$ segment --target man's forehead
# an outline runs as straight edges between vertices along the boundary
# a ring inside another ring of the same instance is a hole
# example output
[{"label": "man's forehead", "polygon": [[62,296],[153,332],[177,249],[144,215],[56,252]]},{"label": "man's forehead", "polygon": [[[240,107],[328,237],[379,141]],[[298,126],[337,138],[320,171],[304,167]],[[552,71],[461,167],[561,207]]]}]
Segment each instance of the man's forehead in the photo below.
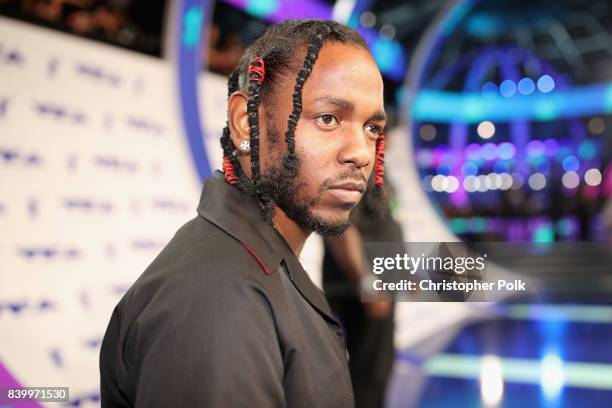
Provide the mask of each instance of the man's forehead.
[{"label": "man's forehead", "polygon": [[323,76],[330,75],[331,70],[337,75],[351,76],[351,74],[360,76],[359,82],[372,81],[379,82],[382,87],[382,77],[378,68],[374,60],[369,51],[355,45],[331,42],[324,45],[320,51],[312,72],[311,76]]},{"label": "man's forehead", "polygon": [[[353,108],[357,107],[361,111],[368,111],[367,114],[379,117],[384,116],[383,81],[379,70],[368,50],[356,45],[334,42],[327,42],[321,49],[308,79],[302,89],[302,102],[304,108],[325,103],[331,103],[343,109]],[[286,73],[276,77],[277,83],[271,103],[289,104],[290,107],[295,81],[295,74]]]},{"label": "man's forehead", "polygon": [[369,52],[362,48],[353,45],[336,43],[325,44],[321,50],[310,77],[304,87],[304,92],[308,92],[312,102],[317,99],[332,99],[345,100],[355,104],[360,104],[364,102],[375,102],[379,97],[382,104],[383,88],[382,76]]}]

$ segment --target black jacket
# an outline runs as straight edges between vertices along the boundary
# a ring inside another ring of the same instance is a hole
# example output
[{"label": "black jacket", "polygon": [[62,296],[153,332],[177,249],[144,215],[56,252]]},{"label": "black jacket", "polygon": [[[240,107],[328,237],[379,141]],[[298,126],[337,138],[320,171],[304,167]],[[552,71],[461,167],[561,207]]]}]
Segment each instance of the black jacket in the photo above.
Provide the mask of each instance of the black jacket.
[{"label": "black jacket", "polygon": [[258,209],[239,191],[225,183],[222,173],[217,172],[205,182],[197,217],[182,227],[160,254],[127,292],[114,310],[102,344],[100,359],[102,407],[190,407],[277,407],[304,408],[325,407],[342,408],[354,405],[342,331],[322,293],[311,281],[285,241],[273,227],[263,221]]}]

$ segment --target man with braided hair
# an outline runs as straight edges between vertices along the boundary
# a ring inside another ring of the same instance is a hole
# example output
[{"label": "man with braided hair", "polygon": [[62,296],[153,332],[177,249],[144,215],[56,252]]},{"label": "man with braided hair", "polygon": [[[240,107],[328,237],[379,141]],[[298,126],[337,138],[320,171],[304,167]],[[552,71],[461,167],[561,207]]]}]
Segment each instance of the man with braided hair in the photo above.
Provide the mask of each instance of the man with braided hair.
[{"label": "man with braided hair", "polygon": [[[354,402],[342,330],[323,295],[309,279],[298,259],[306,238],[314,231],[327,236],[341,233],[348,227],[351,212],[364,195],[381,199],[385,118],[382,77],[363,39],[351,29],[338,23],[318,20],[296,20],[273,26],[249,47],[228,82],[228,122],[220,140],[224,151],[223,170],[206,180],[196,218],[181,228],[172,240],[123,297],[115,309],[103,341],[100,358],[102,407],[354,407]],[[365,190],[370,176],[375,177],[373,191]]]}]

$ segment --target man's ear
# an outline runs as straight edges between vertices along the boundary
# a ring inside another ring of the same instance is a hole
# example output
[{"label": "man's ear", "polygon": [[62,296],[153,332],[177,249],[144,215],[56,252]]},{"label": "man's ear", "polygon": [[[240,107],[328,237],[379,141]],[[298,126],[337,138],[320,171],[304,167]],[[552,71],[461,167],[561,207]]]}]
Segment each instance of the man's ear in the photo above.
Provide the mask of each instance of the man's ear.
[{"label": "man's ear", "polygon": [[239,149],[241,141],[249,141],[250,137],[248,121],[247,106],[247,96],[241,91],[236,91],[229,97],[228,104],[228,122],[232,141],[235,148]]}]

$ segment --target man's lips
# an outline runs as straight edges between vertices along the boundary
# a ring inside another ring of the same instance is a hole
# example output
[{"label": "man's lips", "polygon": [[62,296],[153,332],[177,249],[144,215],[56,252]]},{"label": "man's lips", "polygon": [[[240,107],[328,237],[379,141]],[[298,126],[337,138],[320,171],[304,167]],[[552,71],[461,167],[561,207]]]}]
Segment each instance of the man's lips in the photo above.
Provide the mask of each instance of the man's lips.
[{"label": "man's lips", "polygon": [[354,191],[361,193],[365,192],[366,188],[366,184],[362,182],[347,181],[347,182],[342,183],[331,186],[329,189],[347,190]]},{"label": "man's lips", "polygon": [[334,185],[329,188],[329,192],[333,195],[340,201],[346,203],[355,203],[360,200],[362,195],[365,191],[366,187],[365,183],[357,182],[346,182]]}]

